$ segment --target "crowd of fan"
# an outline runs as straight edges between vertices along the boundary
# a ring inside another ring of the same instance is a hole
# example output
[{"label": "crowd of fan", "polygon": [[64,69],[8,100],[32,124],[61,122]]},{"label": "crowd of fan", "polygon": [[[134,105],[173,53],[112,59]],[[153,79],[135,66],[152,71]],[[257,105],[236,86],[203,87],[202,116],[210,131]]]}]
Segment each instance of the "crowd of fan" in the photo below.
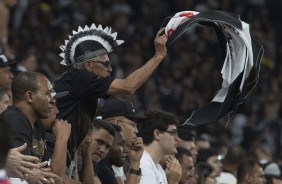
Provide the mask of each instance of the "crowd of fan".
[{"label": "crowd of fan", "polygon": [[[253,34],[258,41],[263,44],[265,51],[261,66],[260,77],[258,84],[242,105],[232,120],[227,123],[226,119],[210,124],[197,127],[188,127],[196,132],[198,140],[206,140],[222,154],[227,155],[229,148],[234,145],[241,145],[245,151],[254,151],[259,160],[267,160],[267,162],[279,162],[282,136],[281,117],[282,113],[280,91],[282,84],[282,66],[279,62],[282,56],[281,37],[280,33],[282,29],[279,23],[282,14],[280,10],[281,2],[277,1],[247,1],[233,0],[221,1],[217,0],[195,1],[185,1],[178,0],[174,1],[98,0],[89,1],[85,0],[60,0],[56,1],[20,0],[15,7],[10,8],[9,35],[8,42],[11,52],[5,55],[18,62],[15,69],[15,74],[20,71],[38,71],[45,74],[52,83],[66,69],[59,64],[59,46],[64,38],[80,25],[89,25],[93,22],[111,26],[127,42],[110,56],[113,68],[113,75],[118,78],[122,78],[145,63],[142,62],[148,59],[154,50],[151,40],[165,18],[179,11],[188,10],[200,11],[213,10],[222,10],[240,14],[242,20],[250,24]],[[207,27],[200,26],[190,30],[169,48],[167,56],[156,72],[136,94],[123,97],[131,100],[135,105],[138,112],[144,112],[150,109],[162,109],[176,114],[182,123],[195,109],[209,102],[220,87],[220,70],[224,56],[221,53],[213,30]]]}]

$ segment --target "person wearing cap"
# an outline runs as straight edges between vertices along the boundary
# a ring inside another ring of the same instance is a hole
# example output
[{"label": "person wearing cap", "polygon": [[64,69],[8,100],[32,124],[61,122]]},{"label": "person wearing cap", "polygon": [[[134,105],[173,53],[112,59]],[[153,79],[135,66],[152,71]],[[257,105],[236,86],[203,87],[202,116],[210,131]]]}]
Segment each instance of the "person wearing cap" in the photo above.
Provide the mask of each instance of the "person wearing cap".
[{"label": "person wearing cap", "polygon": [[10,100],[9,104],[11,105],[12,103],[12,98],[11,89],[12,81],[14,77],[14,76],[10,69],[10,66],[14,64],[14,62],[8,60],[5,55],[0,55],[0,87],[6,90]]},{"label": "person wearing cap", "polygon": [[110,27],[103,28],[101,25],[92,24],[90,27],[86,26],[83,28],[79,27],[77,31],[73,31],[68,40],[65,40],[65,44],[60,46],[62,52],[60,55],[63,59],[60,64],[68,66],[71,68],[62,75],[59,79],[55,81],[55,89],[57,92],[64,91],[68,91],[70,92],[68,96],[57,101],[57,105],[60,112],[59,114],[59,118],[65,119],[72,124],[72,130],[68,146],[68,148],[73,155],[77,147],[88,132],[91,123],[94,117],[97,106],[97,100],[108,95],[117,94],[133,94],[139,87],[143,85],[162,61],[166,55],[167,50],[166,48],[167,36],[162,34],[163,28],[157,33],[154,41],[155,45],[155,53],[153,57],[140,68],[132,73],[124,79],[115,79],[110,76],[112,71],[109,55],[113,50],[124,42],[123,40],[117,40],[117,32],[113,33]]},{"label": "person wearing cap", "polygon": [[181,178],[182,174],[181,167],[177,159],[174,158],[166,167],[167,175],[159,163],[162,158],[167,155],[173,155],[177,153],[177,143],[179,139],[177,135],[177,126],[179,122],[176,116],[170,113],[159,110],[156,111],[150,111],[145,114],[146,117],[147,118],[137,123],[138,127],[139,134],[142,138],[144,143],[144,151],[140,162],[140,166],[142,171],[142,175],[141,179],[140,184],[160,184],[158,183],[167,184],[175,184],[179,182]]},{"label": "person wearing cap", "polygon": [[137,115],[134,108],[132,103],[130,101],[122,99],[107,99],[104,103],[97,111],[100,116],[107,121],[113,124],[120,126],[124,135],[125,139],[125,143],[129,150],[128,154],[129,160],[129,172],[126,178],[123,167],[118,167],[115,165],[112,166],[114,173],[115,171],[116,179],[121,183],[137,183],[141,174],[139,171],[140,167],[140,160],[142,156],[143,152],[143,142],[141,137],[137,137],[138,129],[137,131],[136,121],[140,120],[145,119],[145,116]]},{"label": "person wearing cap", "polygon": [[[10,124],[10,128],[11,142],[13,148],[18,147],[26,143],[28,147],[21,152],[26,155],[34,156],[40,159],[41,162],[49,160],[46,156],[46,150],[45,143],[44,139],[45,131],[39,119],[44,119],[49,117],[52,108],[52,104],[54,100],[51,94],[52,90],[52,86],[50,82],[43,74],[34,72],[22,72],[16,76],[12,83],[13,105],[8,107],[1,115],[4,120]],[[33,168],[33,172],[29,173],[25,176],[25,180],[31,183],[38,182],[47,183],[55,180],[59,182],[60,178],[56,175],[49,171],[45,171],[38,169]]]}]

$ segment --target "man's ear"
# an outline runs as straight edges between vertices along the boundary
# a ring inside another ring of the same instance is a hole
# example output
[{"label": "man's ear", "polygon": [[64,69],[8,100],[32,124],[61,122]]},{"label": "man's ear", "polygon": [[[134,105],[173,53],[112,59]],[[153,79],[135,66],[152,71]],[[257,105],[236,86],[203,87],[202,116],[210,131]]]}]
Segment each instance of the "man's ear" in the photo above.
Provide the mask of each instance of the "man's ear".
[{"label": "man's ear", "polygon": [[245,180],[247,183],[251,183],[252,179],[253,179],[251,175],[250,174],[246,174],[245,176]]},{"label": "man's ear", "polygon": [[159,141],[160,137],[160,131],[157,129],[156,128],[153,132],[153,133],[155,140]]},{"label": "man's ear", "polygon": [[85,69],[89,71],[91,67],[91,61],[86,61],[83,63],[85,67]]},{"label": "man's ear", "polygon": [[25,100],[29,103],[32,103],[33,101],[33,96],[31,95],[33,95],[31,91],[26,91],[25,95],[23,96],[25,96]]}]

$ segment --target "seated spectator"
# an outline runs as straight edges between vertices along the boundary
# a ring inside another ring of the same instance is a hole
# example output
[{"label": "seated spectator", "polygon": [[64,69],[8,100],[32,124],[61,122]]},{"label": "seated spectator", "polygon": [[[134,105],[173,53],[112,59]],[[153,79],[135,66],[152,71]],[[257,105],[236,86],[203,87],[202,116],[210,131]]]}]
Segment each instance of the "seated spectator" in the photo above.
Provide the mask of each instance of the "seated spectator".
[{"label": "seated spectator", "polygon": [[196,182],[195,179],[195,171],[193,158],[192,153],[188,150],[184,148],[180,147],[177,147],[177,153],[175,156],[176,158],[179,162],[181,166],[182,170],[182,176],[180,182],[179,180],[179,184],[191,184]]},{"label": "seated spectator", "polygon": [[[8,107],[1,115],[4,119],[7,122],[11,125],[10,128],[11,141],[12,147],[17,147],[27,143],[27,147],[22,153],[26,155],[35,156],[39,158],[41,162],[48,161],[44,139],[45,131],[40,121],[40,119],[48,118],[52,104],[54,100],[52,96],[51,97],[52,86],[48,79],[44,75],[39,73],[29,72],[24,72],[17,75],[12,84],[13,105]],[[59,182],[60,178],[56,175],[51,172],[38,169],[33,169],[33,172],[27,175],[25,179],[31,183],[35,181],[40,181],[44,183],[49,182],[47,181],[55,180]]]},{"label": "seated spectator", "polygon": [[252,159],[248,159],[243,161],[242,161],[238,167],[237,172],[237,183],[240,184],[264,184],[266,181],[264,176],[264,172],[262,168],[256,160]]},{"label": "seated spectator", "polygon": [[107,154],[113,143],[115,135],[115,131],[112,125],[105,121],[100,119],[95,119],[92,124],[92,128],[91,129],[80,145],[77,151],[76,151],[74,159],[73,159],[68,171],[68,177],[64,177],[64,182],[69,183],[80,184],[81,182],[90,183],[101,183],[97,176],[94,172],[93,164],[100,162]]},{"label": "seated spectator", "polygon": [[11,149],[10,135],[9,133],[10,127],[9,129],[9,124],[4,121],[2,117],[0,117],[0,129],[2,132],[0,135],[0,143],[1,147],[0,152],[0,183],[3,184],[10,183],[7,178],[6,176],[13,177],[18,177],[24,179],[24,175],[22,173],[30,174],[32,172],[31,168],[36,168],[38,169],[43,167],[47,165],[45,163],[41,164],[35,164],[32,162],[38,162],[39,160],[38,158],[30,156],[27,156],[20,154],[20,150],[21,151],[25,149],[27,145],[25,143],[24,145],[17,148]]},{"label": "seated spectator", "polygon": [[142,171],[142,175],[140,183],[145,184],[151,183],[152,184],[157,184],[161,183],[166,184],[178,183],[181,178],[182,171],[179,162],[174,158],[170,164],[166,166],[167,172],[169,175],[167,176],[159,163],[162,158],[166,155],[173,155],[177,153],[176,149],[178,140],[177,131],[178,120],[177,120],[176,116],[170,113],[158,110],[160,111],[151,111],[145,114],[147,118],[139,123],[138,122],[138,127],[139,133],[143,140],[144,144],[144,152],[141,159],[140,164]]},{"label": "seated spectator", "polygon": [[197,184],[216,184],[216,180],[215,177],[216,179],[215,173],[213,168],[209,163],[201,162],[196,165],[196,170],[198,177],[198,179]]},{"label": "seated spectator", "polygon": [[122,167],[125,162],[126,156],[128,154],[129,150],[125,143],[125,139],[122,131],[120,127],[120,126],[112,124],[115,129],[115,138],[106,158],[97,164],[94,165],[95,169],[95,172],[102,183],[107,183],[116,184],[118,183],[115,177],[115,174],[112,168],[113,164],[117,167]]},{"label": "seated spectator", "polygon": [[[98,110],[103,119],[109,122],[120,126],[124,135],[126,145],[129,149],[129,153],[127,155],[129,158],[129,163],[125,164],[132,169],[139,170],[140,160],[142,156],[143,152],[143,142],[141,137],[137,137],[138,130],[137,128],[136,121],[141,120],[139,119],[144,119],[144,116],[138,116],[135,111],[131,102],[127,100],[117,99],[112,99],[105,101],[104,105],[100,108]],[[115,173],[117,179],[119,183],[130,183],[137,183],[139,176],[135,174],[128,173],[128,178],[126,178],[125,174],[123,167],[116,167],[114,164],[112,167]],[[125,170],[129,170],[126,167]]]}]

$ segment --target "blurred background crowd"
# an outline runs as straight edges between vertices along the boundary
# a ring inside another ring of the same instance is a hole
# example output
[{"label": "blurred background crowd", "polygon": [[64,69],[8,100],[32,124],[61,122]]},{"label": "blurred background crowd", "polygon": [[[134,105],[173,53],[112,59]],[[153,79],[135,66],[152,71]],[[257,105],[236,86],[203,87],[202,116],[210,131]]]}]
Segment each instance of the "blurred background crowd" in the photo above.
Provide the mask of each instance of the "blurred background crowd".
[{"label": "blurred background crowd", "polygon": [[[113,67],[113,75],[118,78],[122,78],[145,63],[154,53],[153,39],[156,32],[160,27],[165,18],[180,11],[191,10],[200,12],[210,10],[221,10],[239,14],[242,20],[250,24],[253,35],[264,47],[265,51],[261,65],[259,82],[255,88],[238,110],[232,120],[223,119],[219,121],[197,127],[187,127],[195,130],[201,139],[206,139],[214,145],[226,151],[228,147],[239,144],[247,150],[251,150],[270,159],[279,160],[281,151],[282,137],[281,131],[282,127],[281,116],[282,112],[280,91],[282,86],[282,66],[279,62],[282,58],[282,43],[281,35],[282,27],[280,21],[282,17],[282,0],[204,0],[200,1],[190,0],[156,0],[152,1],[132,0],[19,0],[15,5],[10,7],[10,14],[8,28],[8,43],[10,50],[6,55],[10,58],[17,61],[15,71],[38,71],[47,75],[52,82],[67,69],[59,64],[61,59],[59,55],[59,45],[63,45],[64,39],[75,29],[79,26],[86,25],[93,23],[111,26],[118,34],[120,39],[125,40],[125,44],[118,48],[110,57]],[[196,26],[185,34],[168,48],[168,53],[165,60],[146,84],[133,95],[123,96],[134,103],[137,112],[143,112],[152,109],[162,109],[176,114],[182,123],[189,117],[192,111],[211,101],[215,94],[221,87],[221,76],[220,72],[225,54],[220,52],[217,39],[213,29],[205,26]]]}]

